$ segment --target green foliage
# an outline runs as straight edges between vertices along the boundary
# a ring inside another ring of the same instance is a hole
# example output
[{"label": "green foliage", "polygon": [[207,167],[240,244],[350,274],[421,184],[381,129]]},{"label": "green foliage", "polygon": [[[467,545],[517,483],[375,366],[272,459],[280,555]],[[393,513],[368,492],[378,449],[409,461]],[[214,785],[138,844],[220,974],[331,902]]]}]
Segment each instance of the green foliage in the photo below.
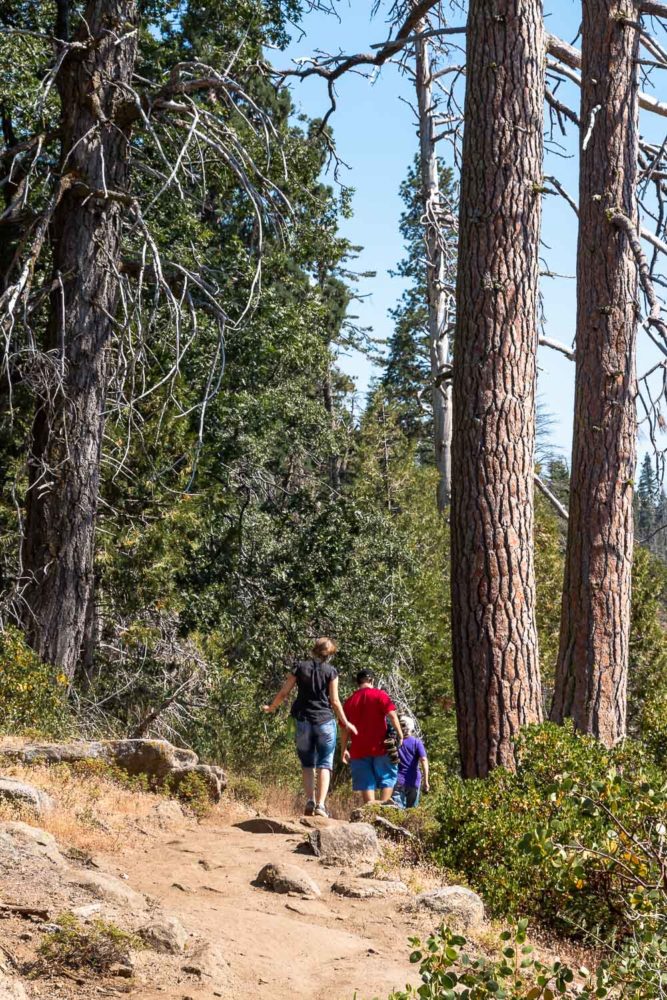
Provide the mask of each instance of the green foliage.
[{"label": "green foliage", "polygon": [[264,787],[258,780],[245,776],[229,776],[226,792],[235,800],[249,806],[256,805],[262,798],[264,794]]},{"label": "green foliage", "polygon": [[195,772],[191,772],[173,782],[168,778],[164,786],[165,793],[179,799],[196,817],[203,818],[211,811],[211,795],[209,786],[203,777]]},{"label": "green foliage", "polygon": [[662,766],[667,762],[667,636],[664,626],[665,603],[667,594],[667,564],[642,547],[637,547],[634,554],[632,584],[632,614],[629,665],[629,731],[637,736]]},{"label": "green foliage", "polygon": [[616,750],[607,750],[591,739],[577,735],[569,728],[548,724],[528,729],[518,744],[518,766],[515,774],[497,768],[486,780],[461,781],[453,778],[442,787],[432,805],[440,828],[431,846],[438,863],[481,893],[492,915],[515,917],[530,916],[569,935],[589,931],[608,937],[619,931],[622,886],[591,862],[584,877],[573,867],[557,871],[544,844],[553,836],[562,844],[591,841],[600,835],[600,817],[581,808],[581,799],[564,793],[564,776],[577,775],[584,784],[604,783],[611,768],[624,775],[616,793],[631,817],[637,789],[648,778],[659,779],[660,775],[638,746],[630,744]]},{"label": "green foliage", "polygon": [[498,957],[491,959],[464,949],[469,943],[444,925],[423,942],[418,938],[410,939],[412,964],[419,964],[422,983],[419,987],[407,986],[406,990],[392,993],[388,1000],[409,1000],[417,997],[427,1000],[552,1000],[559,996],[568,1000],[602,1000],[613,997],[628,1000],[657,1000],[664,995],[664,977],[667,949],[662,941],[655,939],[642,943],[637,950],[609,952],[610,958],[601,961],[593,972],[585,967],[575,969],[559,960],[547,964],[535,957],[533,946],[527,941],[527,921],[521,920],[513,931],[503,931],[498,938]]},{"label": "green foliage", "polygon": [[0,634],[0,715],[3,733],[17,735],[36,735],[54,737],[65,735],[71,726],[71,719],[66,700],[67,678],[61,674],[55,675],[52,667],[43,663],[35,653],[27,646],[21,633],[15,627],[7,626]]},{"label": "green foliage", "polygon": [[103,973],[107,972],[116,963],[127,964],[130,956],[130,950],[141,947],[141,941],[133,935],[127,933],[111,923],[98,919],[84,925],[71,913],[60,914],[56,921],[58,929],[46,935],[39,948],[41,963],[36,971],[44,973],[55,968],[68,968]]},{"label": "green foliage", "polygon": [[[548,966],[535,958],[532,947],[527,941],[527,921],[520,921],[514,933],[502,932],[499,937],[500,958],[490,959],[463,951],[467,943],[465,938],[452,932],[448,927],[443,926],[423,942],[418,938],[409,939],[413,950],[410,955],[411,964],[419,964],[422,985],[418,988],[408,985],[406,990],[392,993],[389,1000],[409,1000],[415,996],[426,1000],[512,1000],[554,1000],[554,996],[574,996],[570,989],[576,974],[567,966],[558,961]],[[605,993],[589,994],[604,997]]]}]

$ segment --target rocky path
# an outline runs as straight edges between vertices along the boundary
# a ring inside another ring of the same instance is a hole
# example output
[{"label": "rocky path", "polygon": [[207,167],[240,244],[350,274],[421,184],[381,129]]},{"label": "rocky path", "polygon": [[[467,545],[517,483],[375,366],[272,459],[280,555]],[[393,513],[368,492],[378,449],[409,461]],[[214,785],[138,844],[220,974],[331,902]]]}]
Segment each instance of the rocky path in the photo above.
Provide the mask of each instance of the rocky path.
[{"label": "rocky path", "polygon": [[[384,898],[350,899],[330,891],[333,884],[351,873],[338,867],[325,867],[315,858],[297,852],[304,836],[248,833],[234,826],[205,826],[193,827],[158,844],[136,845],[124,854],[121,863],[130,885],[158,900],[165,910],[177,914],[188,929],[209,940],[227,967],[202,977],[201,983],[183,982],[157,988],[139,988],[131,994],[139,1000],[227,997],[249,1000],[265,997],[274,1000],[343,1000],[383,998],[415,976],[407,960],[407,936],[415,931],[415,912],[404,912],[405,897],[391,895]],[[269,862],[296,866],[316,882],[322,893],[318,898],[279,894],[252,885],[261,868]],[[118,868],[118,857],[106,858],[108,869]]]}]

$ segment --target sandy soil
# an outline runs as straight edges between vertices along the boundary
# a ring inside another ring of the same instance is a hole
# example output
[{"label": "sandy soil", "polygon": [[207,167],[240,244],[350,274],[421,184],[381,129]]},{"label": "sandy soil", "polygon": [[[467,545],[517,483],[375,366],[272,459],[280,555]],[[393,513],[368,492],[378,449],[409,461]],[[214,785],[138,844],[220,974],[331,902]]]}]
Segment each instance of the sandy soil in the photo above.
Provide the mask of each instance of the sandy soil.
[{"label": "sandy soil", "polygon": [[[131,886],[157,899],[166,910],[179,916],[187,929],[207,938],[221,950],[230,967],[227,983],[193,983],[191,979],[178,984],[135,988],[131,993],[139,1000],[227,997],[248,1000],[265,997],[274,1000],[342,1000],[383,998],[415,976],[408,962],[407,936],[416,930],[414,913],[405,911],[405,897],[359,900],[340,897],[331,892],[331,884],[341,875],[341,869],[323,867],[317,859],[297,852],[301,837],[243,832],[232,825],[213,825],[209,823],[166,835],[158,842],[132,845],[121,856],[102,858],[108,870],[126,873]],[[316,880],[323,897],[314,900],[279,895],[251,885],[262,866],[270,861],[295,863]]]}]

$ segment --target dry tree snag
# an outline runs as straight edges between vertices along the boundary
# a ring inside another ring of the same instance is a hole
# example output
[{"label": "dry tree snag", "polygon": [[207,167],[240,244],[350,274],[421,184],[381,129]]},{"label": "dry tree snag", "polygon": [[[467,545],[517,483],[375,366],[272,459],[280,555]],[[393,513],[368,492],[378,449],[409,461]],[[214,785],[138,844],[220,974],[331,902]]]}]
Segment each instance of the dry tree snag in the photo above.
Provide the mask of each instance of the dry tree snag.
[{"label": "dry tree snag", "polygon": [[610,747],[623,737],[625,729],[633,535],[632,488],[636,456],[636,395],[635,346],[637,325],[637,270],[629,235],[613,221],[619,212],[637,228],[638,100],[637,62],[640,34],[636,27],[641,5],[631,0],[586,0],[583,5],[580,172],[575,405],[569,523],[559,656],[552,719],[559,722],[571,715],[577,729],[594,735]]},{"label": "dry tree snag", "polygon": [[55,81],[61,101],[60,133],[61,137],[60,184],[49,232],[52,254],[53,289],[50,301],[47,336],[54,375],[37,403],[29,465],[29,485],[23,559],[25,578],[25,627],[30,642],[42,658],[61,667],[72,678],[81,649],[89,600],[92,596],[95,530],[107,376],[107,347],[113,331],[119,282],[118,268],[122,211],[129,200],[129,128],[124,119],[137,50],[137,5],[133,0],[91,1],[87,5],[73,43],[68,47]]},{"label": "dry tree snag", "polygon": [[439,180],[439,168],[436,150],[436,128],[433,98],[429,40],[420,35],[415,43],[416,55],[416,86],[418,102],[421,180],[426,244],[426,282],[428,306],[428,322],[432,387],[433,432],[435,462],[438,472],[437,505],[441,514],[449,507],[451,494],[452,391],[449,375],[450,361],[450,308],[452,296],[446,285],[446,266],[442,217],[443,211]]},{"label": "dry tree snag", "polygon": [[453,375],[454,415],[452,494],[452,617],[454,669],[460,751],[463,777],[484,776],[497,765],[514,765],[512,740],[521,726],[542,719],[536,623],[533,553],[535,395],[543,137],[544,42],[541,0],[471,0],[468,17],[465,116],[460,210],[454,370]]}]

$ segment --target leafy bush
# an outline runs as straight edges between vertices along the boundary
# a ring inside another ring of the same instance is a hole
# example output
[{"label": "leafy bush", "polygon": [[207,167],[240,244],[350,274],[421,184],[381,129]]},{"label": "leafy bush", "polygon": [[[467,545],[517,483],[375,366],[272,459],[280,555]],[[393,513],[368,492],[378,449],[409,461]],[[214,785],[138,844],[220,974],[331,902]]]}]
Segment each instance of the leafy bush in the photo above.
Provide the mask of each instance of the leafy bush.
[{"label": "leafy bush", "polygon": [[35,734],[48,737],[57,737],[66,733],[69,727],[69,715],[66,700],[67,678],[62,674],[58,674],[53,667],[43,662],[27,645],[21,633],[15,628],[8,626],[0,634],[0,715],[3,733],[19,735]]},{"label": "leafy bush", "polygon": [[629,1000],[657,1000],[666,996],[664,987],[665,955],[663,950],[661,970],[651,963],[657,948],[653,945],[646,947],[637,955],[612,954],[610,961],[602,961],[594,971],[583,968],[576,970],[558,960],[546,965],[534,957],[532,947],[527,941],[527,921],[520,921],[514,932],[504,931],[499,936],[499,958],[491,959],[463,951],[467,943],[466,938],[454,934],[444,925],[423,943],[417,938],[410,939],[412,950],[410,961],[419,965],[422,984],[418,987],[407,985],[405,991],[393,992],[388,1000],[408,1000],[418,997],[422,1000],[551,1000],[558,996],[571,1000],[602,1000],[613,997]]},{"label": "leafy bush", "polygon": [[227,791],[230,796],[237,801],[249,806],[257,804],[262,798],[264,794],[264,789],[261,782],[252,777],[242,776],[232,776],[228,778]]},{"label": "leafy bush", "polygon": [[[571,935],[591,929],[606,937],[615,933],[622,910],[619,889],[609,875],[594,868],[583,881],[573,868],[557,870],[545,846],[550,834],[561,844],[598,842],[601,836],[602,816],[581,808],[581,798],[568,793],[562,783],[572,774],[589,787],[605,781],[611,769],[625,777],[616,787],[617,803],[631,812],[637,787],[647,780],[659,785],[662,777],[638,746],[630,744],[611,752],[591,739],[574,734],[571,728],[548,724],[528,729],[518,745],[518,766],[516,775],[498,768],[487,780],[451,780],[436,797],[433,807],[438,829],[429,846],[437,862],[457,879],[462,879],[482,894],[491,914],[515,918],[530,915]],[[541,853],[534,845],[542,843]]]},{"label": "leafy bush", "polygon": [[107,971],[116,963],[127,964],[130,957],[130,950],[141,946],[140,940],[112,924],[99,919],[93,921],[88,925],[84,925],[71,913],[63,913],[57,919],[58,929],[46,935],[39,949],[42,965],[36,971],[44,971],[50,967],[63,967],[77,969],[85,969],[102,973]]}]

